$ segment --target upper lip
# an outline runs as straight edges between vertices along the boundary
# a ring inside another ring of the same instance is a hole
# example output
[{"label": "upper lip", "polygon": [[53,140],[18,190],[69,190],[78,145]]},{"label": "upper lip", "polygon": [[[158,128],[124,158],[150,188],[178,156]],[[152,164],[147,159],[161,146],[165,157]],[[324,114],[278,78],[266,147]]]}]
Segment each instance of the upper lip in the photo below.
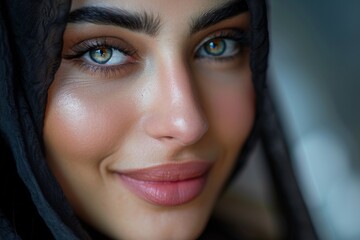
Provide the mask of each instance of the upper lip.
[{"label": "upper lip", "polygon": [[200,177],[206,174],[210,170],[212,163],[205,161],[192,161],[190,162],[165,164],[146,168],[130,170],[120,171],[118,173],[127,177],[137,180],[141,181],[154,182],[168,182],[183,181],[191,179]]}]

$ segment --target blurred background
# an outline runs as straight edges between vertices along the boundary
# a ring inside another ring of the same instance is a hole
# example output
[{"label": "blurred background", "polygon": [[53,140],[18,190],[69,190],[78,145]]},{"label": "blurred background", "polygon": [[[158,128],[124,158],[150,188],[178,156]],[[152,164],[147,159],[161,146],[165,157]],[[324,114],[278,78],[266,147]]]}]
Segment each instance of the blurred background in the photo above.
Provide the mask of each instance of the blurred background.
[{"label": "blurred background", "polygon": [[295,171],[297,177],[312,219],[318,234],[321,239],[331,240],[335,239],[350,240],[360,239],[360,157],[359,153],[360,141],[360,15],[360,1],[356,0],[337,1],[331,0],[270,0],[270,29],[272,46],[270,64],[270,78],[269,87],[273,91],[287,137]]},{"label": "blurred background", "polygon": [[[360,240],[360,105],[360,0],[337,1],[333,0],[269,0],[269,5],[271,44],[269,77],[269,89],[272,95],[284,130],[295,175],[319,239],[324,240]],[[246,202],[236,215],[248,216],[244,218],[237,217],[236,221],[248,226],[249,232],[257,232],[253,238],[262,239],[260,232],[270,239],[279,239],[281,235],[281,217],[278,213],[272,190],[271,180],[262,156],[260,146],[243,172],[227,194],[231,196],[236,192],[242,196],[240,201]],[[226,208],[234,197],[222,200],[221,212],[235,211]],[[257,223],[251,224],[251,220]]]}]

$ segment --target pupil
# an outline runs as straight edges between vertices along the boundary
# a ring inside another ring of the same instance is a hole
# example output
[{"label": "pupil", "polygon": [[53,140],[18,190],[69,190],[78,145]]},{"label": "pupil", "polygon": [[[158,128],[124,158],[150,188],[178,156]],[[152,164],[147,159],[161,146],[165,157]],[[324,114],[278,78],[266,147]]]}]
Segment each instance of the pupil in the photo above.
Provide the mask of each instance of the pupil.
[{"label": "pupil", "polygon": [[106,54],[106,50],[102,49],[101,49],[99,50],[98,50],[100,55],[101,55],[103,58],[104,54]]},{"label": "pupil", "polygon": [[226,49],[226,45],[225,41],[224,41],[220,39],[216,39],[218,40],[213,40],[208,43],[206,49],[206,51],[208,54],[217,56],[222,54],[224,53]]},{"label": "pupil", "polygon": [[112,55],[112,49],[110,48],[106,48],[105,47],[101,48],[95,49],[90,52],[90,56],[93,61],[99,64],[104,64],[108,62],[111,59]]}]

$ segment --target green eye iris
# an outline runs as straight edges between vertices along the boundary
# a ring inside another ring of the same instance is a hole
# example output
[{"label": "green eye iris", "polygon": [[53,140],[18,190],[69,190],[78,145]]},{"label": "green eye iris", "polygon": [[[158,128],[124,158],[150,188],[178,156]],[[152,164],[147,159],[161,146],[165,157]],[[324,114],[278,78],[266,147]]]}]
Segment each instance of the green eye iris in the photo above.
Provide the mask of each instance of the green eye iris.
[{"label": "green eye iris", "polygon": [[113,52],[112,48],[101,47],[90,51],[89,54],[90,54],[90,58],[95,62],[99,64],[104,64],[108,62],[111,58],[113,54]]},{"label": "green eye iris", "polygon": [[206,53],[211,55],[214,56],[219,56],[223,54],[226,50],[226,43],[224,39],[215,39],[210,41],[206,44],[205,49]]}]

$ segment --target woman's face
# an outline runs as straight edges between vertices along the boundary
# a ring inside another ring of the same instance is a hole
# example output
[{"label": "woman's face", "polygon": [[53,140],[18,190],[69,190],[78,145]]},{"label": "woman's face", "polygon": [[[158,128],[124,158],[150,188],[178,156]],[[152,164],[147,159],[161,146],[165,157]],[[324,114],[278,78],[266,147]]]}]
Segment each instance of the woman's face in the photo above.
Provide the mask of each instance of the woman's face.
[{"label": "woman's face", "polygon": [[74,0],[64,36],[63,57],[61,65],[50,88],[45,120],[44,135],[48,164],[62,187],[66,196],[78,216],[91,226],[110,237],[120,239],[192,239],[199,235],[205,226],[215,202],[253,125],[255,99],[249,66],[249,53],[246,47],[249,16],[240,5],[242,1],[216,0],[186,0],[180,1],[158,0],[140,0],[86,1]]}]

